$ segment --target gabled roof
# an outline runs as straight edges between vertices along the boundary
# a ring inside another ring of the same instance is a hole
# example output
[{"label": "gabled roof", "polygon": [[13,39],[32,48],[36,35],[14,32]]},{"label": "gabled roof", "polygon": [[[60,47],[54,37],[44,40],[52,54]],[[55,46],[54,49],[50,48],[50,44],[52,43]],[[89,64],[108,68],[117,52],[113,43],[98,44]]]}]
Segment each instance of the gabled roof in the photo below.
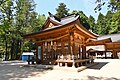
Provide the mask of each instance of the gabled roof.
[{"label": "gabled roof", "polygon": [[56,20],[53,16],[51,17],[52,16],[47,17],[49,18],[47,19],[45,24],[47,24],[48,20],[55,24],[57,24],[57,26],[50,27],[43,29],[42,30],[38,32],[25,35],[26,36],[32,35],[44,32],[56,29],[64,27],[66,25],[75,21],[79,18],[79,15],[75,16],[77,15],[72,15],[61,19],[61,21]]},{"label": "gabled roof", "polygon": [[48,21],[48,20],[57,25],[58,26],[53,26],[56,27],[61,26],[72,22],[78,19],[79,17],[80,16],[75,14],[73,15],[67,16],[67,17],[59,19],[57,18],[53,15],[48,17],[47,21],[46,19],[46,25]]},{"label": "gabled roof", "polygon": [[106,43],[110,43],[111,42],[111,38],[107,38],[107,39],[98,40],[89,42],[86,44],[87,46],[96,45],[104,45]]},{"label": "gabled roof", "polygon": [[[77,28],[84,33],[86,33],[86,35],[90,35],[95,38],[98,36],[94,34],[89,31],[80,23],[79,19],[79,15],[75,14],[73,14],[64,18],[59,19],[55,17],[55,16],[51,14],[46,21],[44,25],[45,26],[46,26],[46,28],[44,27],[42,30],[38,32],[25,35],[23,36],[25,37],[38,34],[49,31],[51,31],[56,30],[64,27],[64,28],[69,26],[65,26],[67,25],[75,22],[75,24],[73,25],[75,25],[77,21],[78,23]],[[51,23],[56,24],[54,26],[50,27],[48,27],[48,23],[49,25]]]},{"label": "gabled roof", "polygon": [[97,40],[105,40],[103,39],[111,38],[111,41],[114,42],[120,42],[120,33],[116,33],[118,34],[111,34],[98,37]]}]

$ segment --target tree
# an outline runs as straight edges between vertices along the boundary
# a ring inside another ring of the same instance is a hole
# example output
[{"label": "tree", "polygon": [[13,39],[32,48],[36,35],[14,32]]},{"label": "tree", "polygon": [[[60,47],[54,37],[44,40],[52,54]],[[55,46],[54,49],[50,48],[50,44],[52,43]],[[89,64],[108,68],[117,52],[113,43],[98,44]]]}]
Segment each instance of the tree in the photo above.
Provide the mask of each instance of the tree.
[{"label": "tree", "polygon": [[[46,20],[45,15],[39,15],[34,11],[35,7],[35,4],[33,0],[17,0],[16,3],[17,4],[16,7],[16,24],[17,22],[16,27],[16,29],[18,37],[17,40],[16,38],[17,43],[19,42],[19,44],[17,44],[15,45],[19,46],[17,50],[15,50],[20,52],[15,52],[17,53],[21,53],[22,50],[23,51],[30,51],[36,48],[34,47],[36,46],[35,43],[33,43],[29,41],[23,41],[21,36],[24,34],[28,34],[32,32],[37,32],[41,30],[41,28],[45,21]],[[19,48],[23,47],[22,48],[22,49]],[[20,49],[21,51],[19,51]]]},{"label": "tree", "polygon": [[120,0],[110,0],[108,7],[109,7],[114,11],[119,11],[120,9]]},{"label": "tree", "polygon": [[44,25],[44,24],[46,20],[46,18],[44,14],[42,15],[38,15],[37,21],[38,25],[34,28],[34,32],[37,32],[41,30],[43,25]]},{"label": "tree", "polygon": [[71,14],[78,14],[80,17],[80,21],[81,23],[85,28],[89,30],[90,28],[90,26],[87,20],[88,20],[88,17],[82,12],[84,11],[79,11],[73,10]]},{"label": "tree", "polygon": [[97,33],[97,27],[96,26],[94,17],[90,15],[88,19],[88,22],[90,26],[90,29],[93,31],[91,32]]},{"label": "tree", "polygon": [[120,28],[119,30],[120,26],[120,23],[118,21],[120,20],[115,20],[118,15],[116,16],[115,17],[116,14],[110,11],[108,11],[106,16],[106,20],[107,24],[106,26],[109,26],[109,34],[111,34],[119,32]]},{"label": "tree", "polygon": [[103,6],[106,4],[109,6],[107,7],[113,11],[115,11],[115,12],[120,10],[120,0],[108,0],[110,1],[102,0],[96,0],[96,3],[97,5],[94,10],[96,10],[100,11],[102,9],[102,5]]},{"label": "tree", "polygon": [[105,16],[101,13],[99,13],[97,23],[97,34],[102,35],[103,35],[107,34],[106,27]]},{"label": "tree", "polygon": [[11,29],[13,25],[13,8],[14,10],[13,0],[3,0],[5,1],[0,1],[1,3],[0,8],[1,14],[0,12],[1,20],[0,18],[1,24],[1,26],[0,26],[2,30],[1,36],[3,37],[3,42],[5,45],[4,44],[5,48],[5,60],[8,60],[9,56],[9,52],[8,47],[10,46],[11,40],[11,35],[12,37],[11,32],[12,32]]},{"label": "tree", "polygon": [[[24,49],[23,49],[26,42],[23,42],[22,37],[23,34],[27,34],[32,32],[35,26],[36,27],[37,26],[36,21],[37,17],[37,13],[34,11],[35,7],[35,4],[33,0],[16,0],[16,8],[15,6],[16,13],[15,17],[16,25],[15,24],[16,30],[16,36],[18,36],[14,39],[15,41],[14,40],[15,44],[15,48],[14,55],[16,55],[15,59],[16,58],[19,58],[16,56],[19,56],[22,52]],[[32,44],[28,42],[27,44]],[[31,47],[29,45],[26,47]],[[28,51],[30,51],[29,49]]]},{"label": "tree", "polygon": [[113,28],[112,22],[113,23],[114,22],[112,18],[113,16],[113,12],[109,11],[108,11],[105,17],[106,26],[108,34],[110,34],[115,33],[112,28]]},{"label": "tree", "polygon": [[[31,30],[30,33],[33,32],[39,32],[40,31],[42,27],[45,22],[46,18],[45,15],[37,15],[37,13],[35,17],[35,13],[34,12],[31,18],[32,19],[30,24],[32,25],[28,28]],[[30,51],[36,49],[36,44],[32,42],[28,41],[24,41],[24,43],[22,47],[22,50],[25,51]]]},{"label": "tree", "polygon": [[67,6],[63,3],[60,3],[58,7],[57,9],[56,7],[56,11],[57,11],[55,15],[57,16],[55,17],[62,18],[68,15],[69,13],[68,14],[69,9],[65,7]]},{"label": "tree", "polygon": [[103,5],[107,4],[109,9],[111,9],[111,11],[113,12],[112,16],[113,14],[112,18],[111,29],[109,32],[110,33],[116,33],[120,31],[120,17],[119,19],[120,13],[120,0],[111,0],[106,3],[106,1],[104,0],[96,0],[97,5],[98,4],[96,8],[95,7],[95,12],[96,10],[100,11],[101,10]]},{"label": "tree", "polygon": [[[36,32],[40,30],[41,26],[44,22],[45,21],[45,16],[38,16],[38,14],[34,11],[35,7],[35,4],[33,0],[1,0],[0,3],[1,4],[0,7],[0,53],[5,53],[6,56],[5,57],[6,60],[11,59],[19,59],[20,55],[24,49],[24,51],[29,51],[35,48],[35,44],[28,41],[23,42],[22,35],[27,34],[32,32]],[[40,18],[40,17],[44,17],[44,18]],[[40,22],[41,21],[43,22]]]}]

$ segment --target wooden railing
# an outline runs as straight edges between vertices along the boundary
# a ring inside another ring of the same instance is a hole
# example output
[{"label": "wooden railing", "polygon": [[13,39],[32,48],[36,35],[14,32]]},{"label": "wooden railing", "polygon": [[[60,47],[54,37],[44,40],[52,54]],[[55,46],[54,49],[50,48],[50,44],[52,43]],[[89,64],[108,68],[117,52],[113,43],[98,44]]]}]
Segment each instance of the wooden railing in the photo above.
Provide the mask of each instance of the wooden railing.
[{"label": "wooden railing", "polygon": [[72,67],[75,67],[75,63],[76,64],[79,66],[80,63],[82,66],[83,62],[85,64],[89,63],[93,63],[94,59],[90,58],[92,59],[79,59],[78,56],[71,55],[73,56],[67,55],[65,56],[61,55],[63,56],[58,56],[58,59],[55,61],[59,64],[57,65],[60,65],[60,63],[65,63],[67,66],[67,63],[72,63]]},{"label": "wooden railing", "polygon": [[77,56],[71,55],[73,56],[69,55],[63,56],[64,55],[60,56],[58,54],[58,60],[75,60],[79,59],[78,56]]}]

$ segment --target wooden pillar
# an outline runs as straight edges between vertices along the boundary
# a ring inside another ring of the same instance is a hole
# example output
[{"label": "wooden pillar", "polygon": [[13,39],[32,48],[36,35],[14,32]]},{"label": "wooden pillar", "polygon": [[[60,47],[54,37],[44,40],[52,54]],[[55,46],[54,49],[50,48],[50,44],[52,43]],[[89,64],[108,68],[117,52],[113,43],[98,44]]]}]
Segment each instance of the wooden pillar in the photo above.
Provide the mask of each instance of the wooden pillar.
[{"label": "wooden pillar", "polygon": [[75,54],[75,50],[74,47],[75,49],[74,37],[74,32],[71,32],[71,40],[72,52],[71,54],[74,55]]},{"label": "wooden pillar", "polygon": [[81,45],[79,45],[79,58],[81,58]]},{"label": "wooden pillar", "polygon": [[62,52],[61,45],[62,47],[61,40],[60,38],[58,45],[58,49],[59,47],[58,52],[58,54],[59,60],[62,54]]},{"label": "wooden pillar", "polygon": [[104,52],[105,56],[105,59],[107,59],[106,51]]},{"label": "wooden pillar", "polygon": [[84,45],[82,45],[82,59],[86,59],[86,46]]},{"label": "wooden pillar", "polygon": [[45,55],[44,57],[45,53],[45,42],[43,42],[43,60],[45,60]]},{"label": "wooden pillar", "polygon": [[74,32],[72,32],[70,33],[71,39],[71,51],[73,63],[72,62],[72,67],[75,67],[74,54],[75,56],[75,47],[74,36]]},{"label": "wooden pillar", "polygon": [[51,60],[53,60],[53,41],[51,41],[51,47],[50,52]]},{"label": "wooden pillar", "polygon": [[44,49],[44,43],[42,43],[41,50],[41,61],[43,61],[43,57]]},{"label": "wooden pillar", "polygon": [[45,49],[46,57],[46,61],[48,58],[48,45],[46,41],[45,44]]},{"label": "wooden pillar", "polygon": [[58,55],[57,50],[57,42],[54,42],[54,46],[55,54],[55,58],[56,60]]},{"label": "wooden pillar", "polygon": [[58,50],[59,43],[57,41],[57,47],[56,45],[57,50],[56,48],[57,59],[59,59],[60,55],[59,48]]},{"label": "wooden pillar", "polygon": [[48,57],[50,60],[50,55],[51,45],[49,41],[47,44],[48,48],[47,46],[48,52]]},{"label": "wooden pillar", "polygon": [[117,53],[114,49],[112,53],[113,54],[113,58],[118,58]]},{"label": "wooden pillar", "polygon": [[72,67],[75,68],[75,66],[74,55],[72,55],[73,63],[72,62]]},{"label": "wooden pillar", "polygon": [[71,53],[71,47],[70,49],[71,44],[70,39],[71,41],[70,34],[69,32],[68,41],[68,51],[70,55]]},{"label": "wooden pillar", "polygon": [[61,51],[63,56],[63,60],[65,55],[64,48],[64,42],[62,42],[61,45]]},{"label": "wooden pillar", "polygon": [[[105,60],[107,57],[106,53],[107,49],[106,45],[104,45],[105,50],[104,55],[105,53]],[[104,44],[105,44],[105,43],[104,42]]]},{"label": "wooden pillar", "polygon": [[34,58],[37,60],[38,60],[38,45],[37,43],[36,50]]}]

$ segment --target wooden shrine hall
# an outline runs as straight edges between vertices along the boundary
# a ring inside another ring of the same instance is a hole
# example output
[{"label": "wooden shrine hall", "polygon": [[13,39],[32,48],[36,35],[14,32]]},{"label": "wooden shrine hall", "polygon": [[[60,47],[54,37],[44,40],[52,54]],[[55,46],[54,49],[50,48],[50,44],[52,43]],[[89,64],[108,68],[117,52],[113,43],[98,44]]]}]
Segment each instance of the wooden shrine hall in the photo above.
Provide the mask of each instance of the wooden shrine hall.
[{"label": "wooden shrine hall", "polygon": [[101,50],[96,51],[98,50],[94,50],[94,53],[100,53],[100,55],[105,54],[105,58],[107,58],[107,54],[106,56],[107,53],[111,53],[111,58],[120,58],[120,36],[119,38],[120,34],[120,33],[115,33],[117,34],[110,34],[102,36],[100,36],[95,40],[97,41],[92,41],[87,43],[86,46],[88,47],[89,46],[93,46],[91,47],[95,46],[93,47],[100,46],[104,46],[102,47],[97,47],[100,48]]},{"label": "wooden shrine hall", "polygon": [[94,34],[88,30],[81,24],[79,15],[75,14],[60,19],[50,13],[49,12],[49,16],[46,21],[42,28],[42,30],[38,32],[25,35],[24,34],[24,39],[27,39],[32,41],[36,43],[37,44],[36,53],[36,59],[40,59],[42,64],[56,64],[60,65],[61,64],[66,66],[70,66],[69,65],[74,67],[77,66],[77,67],[81,65],[83,63],[87,63],[92,62],[92,60],[86,52],[86,45],[88,42],[97,38],[97,35]]}]

